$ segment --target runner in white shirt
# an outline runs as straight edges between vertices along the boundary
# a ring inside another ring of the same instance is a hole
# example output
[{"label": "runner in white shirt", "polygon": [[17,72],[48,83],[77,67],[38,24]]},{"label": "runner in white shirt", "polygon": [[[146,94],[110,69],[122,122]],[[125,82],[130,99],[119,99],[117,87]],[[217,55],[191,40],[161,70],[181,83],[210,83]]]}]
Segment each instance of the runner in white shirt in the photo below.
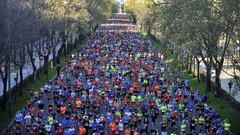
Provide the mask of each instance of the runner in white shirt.
[{"label": "runner in white shirt", "polygon": [[72,125],[69,129],[70,132],[74,133],[75,131],[75,129]]},{"label": "runner in white shirt", "polygon": [[124,128],[122,120],[120,120],[119,125],[118,123],[119,129],[122,133],[124,129]]},{"label": "runner in white shirt", "polygon": [[49,123],[45,125],[44,128],[47,133],[50,134],[52,129],[52,125],[50,125]]},{"label": "runner in white shirt", "polygon": [[64,75],[62,71],[60,74],[60,79],[63,80],[64,79]]},{"label": "runner in white shirt", "polygon": [[24,120],[25,120],[27,125],[31,125],[32,116],[28,113],[24,118]]},{"label": "runner in white shirt", "polygon": [[71,98],[73,99],[76,95],[74,91],[72,91],[71,94]]},{"label": "runner in white shirt", "polygon": [[124,113],[126,114],[124,115],[127,115],[129,117],[133,116],[131,115],[133,114],[129,111],[128,111]]}]

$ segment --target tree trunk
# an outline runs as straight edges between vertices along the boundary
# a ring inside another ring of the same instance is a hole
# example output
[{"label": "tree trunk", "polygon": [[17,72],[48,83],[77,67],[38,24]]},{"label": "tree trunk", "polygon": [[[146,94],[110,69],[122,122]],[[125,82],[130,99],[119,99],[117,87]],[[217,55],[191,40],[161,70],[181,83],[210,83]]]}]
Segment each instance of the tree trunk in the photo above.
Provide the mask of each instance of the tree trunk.
[{"label": "tree trunk", "polygon": [[19,95],[22,96],[23,95],[23,91],[22,87],[23,83],[23,67],[20,67],[19,71],[20,70],[19,74],[20,78],[20,86],[19,84],[20,88],[19,87],[20,91],[19,89]]},{"label": "tree trunk", "polygon": [[8,110],[9,111],[8,114],[10,118],[12,114],[11,110],[12,104],[12,100],[13,96],[16,96],[14,93],[13,89],[11,89],[11,77],[10,73],[11,75],[10,66],[10,62],[8,62],[9,66],[8,69],[9,67],[8,71],[9,70],[8,74],[9,72],[8,77],[8,89],[9,95]]},{"label": "tree trunk", "polygon": [[[37,77],[36,76],[36,71],[37,69],[35,63],[35,58],[33,58],[33,46],[29,44],[28,46],[27,44],[27,48],[29,57],[32,67],[33,71],[33,77],[34,75],[33,80],[34,81],[35,81]],[[31,48],[30,49],[30,47],[31,47]]]},{"label": "tree trunk", "polygon": [[193,61],[193,74],[195,77],[196,67],[196,58],[194,56]]},{"label": "tree trunk", "polygon": [[53,47],[52,51],[53,53],[53,65],[56,66],[56,47]]},{"label": "tree trunk", "polygon": [[81,42],[83,39],[82,32],[80,32],[78,36],[78,39],[80,43],[81,43]]},{"label": "tree trunk", "polygon": [[[67,46],[66,46],[67,56],[71,50],[71,45],[72,45],[72,43],[71,40],[69,40],[69,38],[68,38],[67,44],[66,44]],[[70,38],[70,39],[72,39]]]},{"label": "tree trunk", "polygon": [[15,95],[16,91],[16,89],[14,92],[14,89],[11,89],[11,73],[10,62],[8,62],[8,90],[10,102],[12,102],[12,98],[16,96],[16,93]]},{"label": "tree trunk", "polygon": [[3,72],[0,68],[1,73],[0,71],[1,75],[3,84],[3,94],[2,109],[5,110],[6,110],[6,104],[8,100],[7,89],[7,85],[8,73],[9,75],[8,70],[8,61],[6,58],[5,62],[6,61],[4,65],[4,69]]},{"label": "tree trunk", "polygon": [[216,95],[214,96],[219,97],[221,96],[221,87],[220,78],[221,70],[217,69],[215,69],[216,74],[215,78],[216,90],[215,88],[216,93],[215,91]]},{"label": "tree trunk", "polygon": [[72,51],[74,48],[75,39],[74,41],[72,36],[71,38],[70,47],[70,48],[68,52],[68,53]]},{"label": "tree trunk", "polygon": [[52,47],[52,51],[53,55],[52,53],[53,58],[52,59],[54,67],[56,64],[56,50],[57,44],[56,39],[52,37],[51,41],[50,42]]},{"label": "tree trunk", "polygon": [[185,54],[181,53],[180,61],[181,61],[182,68],[184,68],[184,55]]},{"label": "tree trunk", "polygon": [[190,73],[192,73],[192,69],[193,57],[194,56],[190,55],[190,59],[189,68]]},{"label": "tree trunk", "polygon": [[[189,70],[189,54],[187,52],[186,61],[186,65],[185,65],[187,70]],[[184,59],[184,58],[183,57],[183,59]]]},{"label": "tree trunk", "polygon": [[[11,73],[10,66],[10,62],[8,62],[9,66],[8,71],[9,69],[8,74],[8,92],[12,93],[11,92]],[[11,94],[10,96],[12,96]]]},{"label": "tree trunk", "polygon": [[77,49],[77,39],[74,39],[74,49]]},{"label": "tree trunk", "polygon": [[198,82],[200,82],[200,62],[197,58],[197,74]]},{"label": "tree trunk", "polygon": [[147,35],[151,35],[151,25],[149,24],[148,28]]},{"label": "tree trunk", "polygon": [[135,15],[133,15],[133,24],[137,24],[137,19]]},{"label": "tree trunk", "polygon": [[205,96],[207,96],[208,91],[212,90],[211,89],[211,66],[209,65],[205,65],[207,66],[206,77],[205,91]]},{"label": "tree trunk", "polygon": [[[60,57],[61,55],[64,50],[65,43],[63,42],[60,48],[57,53],[56,60],[57,63],[60,64]],[[64,54],[65,56],[65,53]]]},{"label": "tree trunk", "polygon": [[39,68],[43,67],[42,66],[41,60],[41,56],[39,55],[38,54],[39,64]]},{"label": "tree trunk", "polygon": [[[42,63],[42,59],[41,52],[42,54],[41,50],[45,47],[45,40],[44,39],[40,39],[39,45],[39,49],[38,52],[39,50],[38,54],[39,52],[38,56],[40,61],[39,60],[40,64],[40,68],[42,68],[42,66],[44,66],[44,58],[43,60],[43,64]],[[43,70],[43,72],[44,72],[44,71]]]},{"label": "tree trunk", "polygon": [[48,79],[48,65],[49,55],[45,56],[44,57],[44,73],[46,76],[47,81]]},{"label": "tree trunk", "polygon": [[69,42],[67,48],[67,54],[69,54],[72,50],[72,46],[73,46],[72,42]]},{"label": "tree trunk", "polygon": [[[4,110],[6,110],[6,104],[8,99],[7,92],[7,76],[6,75],[4,76],[6,77],[2,78],[3,86],[3,95],[2,108]],[[6,72],[4,73],[6,74]]]},{"label": "tree trunk", "polygon": [[66,58],[67,54],[67,45],[65,41],[63,44],[64,55]]},{"label": "tree trunk", "polygon": [[32,64],[33,68],[33,81],[35,82],[38,77],[37,76],[37,72],[36,71],[37,69],[34,63],[34,67]]}]

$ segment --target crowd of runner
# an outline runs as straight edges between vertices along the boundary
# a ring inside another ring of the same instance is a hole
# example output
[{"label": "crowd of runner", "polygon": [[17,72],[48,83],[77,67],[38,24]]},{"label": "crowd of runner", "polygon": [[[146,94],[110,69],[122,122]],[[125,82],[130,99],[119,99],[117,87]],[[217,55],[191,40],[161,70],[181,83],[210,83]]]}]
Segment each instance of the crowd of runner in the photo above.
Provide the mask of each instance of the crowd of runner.
[{"label": "crowd of runner", "polygon": [[139,27],[137,25],[125,24],[120,25],[118,24],[113,24],[109,25],[100,25],[97,29],[96,31],[99,32],[127,32],[125,31],[135,32],[139,31]]},{"label": "crowd of runner", "polygon": [[158,52],[151,44],[151,42],[142,38],[141,33],[125,32],[96,32],[89,40],[87,44],[84,46],[69,59],[65,61],[65,65],[58,76],[54,80],[50,81],[38,90],[31,90],[30,94],[31,99],[22,110],[17,112],[14,123],[10,128],[6,130],[6,134],[42,134],[71,135],[75,134],[84,135],[180,135],[178,134],[221,135],[228,134],[231,126],[227,120],[223,121],[216,110],[212,107],[205,103],[206,99],[197,91],[192,90],[190,86],[190,82],[179,77],[179,73],[175,70],[171,71],[165,62],[164,55]]},{"label": "crowd of runner", "polygon": [[112,24],[132,24],[132,21],[128,19],[109,19],[108,18],[107,23]]}]

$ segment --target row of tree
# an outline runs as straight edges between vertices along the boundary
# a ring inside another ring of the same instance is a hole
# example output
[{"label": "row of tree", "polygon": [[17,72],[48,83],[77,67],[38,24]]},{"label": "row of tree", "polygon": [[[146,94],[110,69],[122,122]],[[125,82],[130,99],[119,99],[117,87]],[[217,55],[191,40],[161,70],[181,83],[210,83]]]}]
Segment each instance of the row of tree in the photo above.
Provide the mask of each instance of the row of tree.
[{"label": "row of tree", "polygon": [[[234,73],[227,73],[233,76],[239,87],[240,81],[239,73],[240,67],[239,56],[240,52],[236,53],[236,47],[239,49],[240,29],[240,0],[188,0],[190,1],[182,0],[148,0],[140,1],[127,0],[125,8],[127,12],[134,13],[134,16],[142,23],[140,23],[149,34],[159,35],[163,41],[164,40],[168,48],[178,59],[181,62],[187,66],[191,71],[193,63],[197,63],[198,79],[199,77],[199,65],[201,61],[206,65],[206,85],[205,94],[207,97],[207,93],[211,88],[211,78],[212,74],[210,70],[215,69],[215,86],[214,90],[216,97],[220,97],[221,93],[220,75],[223,70],[224,61],[226,60],[226,56],[229,55],[234,69]],[[139,13],[139,7],[131,7],[127,6],[132,2],[141,3],[140,5],[147,11],[146,14]]]},{"label": "row of tree", "polygon": [[[0,74],[3,85],[2,107],[5,109],[5,105],[9,98],[9,94],[7,92],[8,81],[10,85],[10,80],[11,72],[19,71],[20,85],[21,86],[23,82],[23,69],[26,64],[30,64],[34,74],[34,79],[37,79],[37,68],[35,60],[38,57],[44,60],[44,73],[48,75],[48,67],[49,55],[52,54],[54,64],[58,63],[61,54],[67,55],[69,51],[76,47],[76,41],[81,40],[87,35],[91,34],[97,26],[97,24],[109,17],[114,10],[116,10],[116,5],[113,0],[95,0],[0,0],[0,68]],[[23,92],[21,88],[18,92],[21,96]]]}]

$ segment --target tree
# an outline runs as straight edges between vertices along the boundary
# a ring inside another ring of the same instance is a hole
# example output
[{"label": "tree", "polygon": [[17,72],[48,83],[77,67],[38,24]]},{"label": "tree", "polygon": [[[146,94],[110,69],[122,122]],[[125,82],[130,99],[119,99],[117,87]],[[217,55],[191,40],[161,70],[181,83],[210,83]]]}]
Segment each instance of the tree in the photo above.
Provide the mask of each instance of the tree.
[{"label": "tree", "polygon": [[130,14],[132,18],[134,23],[138,23],[136,22],[139,21],[142,27],[146,29],[147,29],[148,33],[151,29],[151,25],[153,17],[152,11],[150,11],[154,8],[151,8],[152,4],[153,3],[149,0],[138,1],[134,0],[127,0],[126,2],[125,0],[124,7],[125,11]]},{"label": "tree", "polygon": [[[92,0],[92,2],[84,0],[40,0],[42,1],[34,0],[1,0],[0,3],[0,54],[0,72],[1,80],[3,83],[3,91],[2,106],[4,110],[9,97],[11,98],[11,94],[8,94],[7,89],[11,87],[9,79],[12,71],[19,71],[20,77],[20,87],[23,82],[23,68],[30,63],[34,74],[34,80],[37,80],[37,64],[36,62],[37,56],[44,59],[44,70],[45,74],[48,74],[48,69],[49,55],[53,54],[54,63],[58,61],[63,51],[66,55],[71,50],[77,46],[76,41],[78,38],[91,33],[92,24],[96,24],[97,17],[101,20],[103,20],[107,17],[109,17],[116,7],[113,0],[105,0],[102,2]],[[102,16],[96,16],[92,17],[94,13],[89,11],[96,11]],[[62,44],[59,50],[57,49],[60,43]],[[22,92],[20,89],[20,96]],[[9,82],[9,87],[7,83],[7,82]]]},{"label": "tree", "polygon": [[[211,69],[214,68],[216,73],[215,77],[216,91],[216,96],[220,96],[220,75],[221,73],[225,55],[230,43],[231,36],[234,32],[234,28],[239,20],[238,20],[236,16],[238,1],[234,0],[228,1],[223,0],[215,1],[203,0],[199,1],[193,0],[189,1],[179,0],[171,0],[163,4],[159,4],[155,7],[159,14],[159,19],[158,23],[159,31],[167,40],[169,40],[175,51],[180,54],[181,50],[177,49],[178,47],[183,48],[187,50],[189,43],[191,46],[191,48],[196,48],[195,57],[200,57],[206,66],[206,86],[205,95],[211,88]],[[190,50],[186,52],[192,52]]]},{"label": "tree", "polygon": [[93,28],[91,28],[93,31],[96,30],[96,29],[100,23],[104,21],[112,15],[112,13],[117,11],[117,6],[114,0],[100,0],[102,1],[96,0],[88,0],[87,3],[87,7],[89,12],[92,16],[92,20],[90,26]]}]

